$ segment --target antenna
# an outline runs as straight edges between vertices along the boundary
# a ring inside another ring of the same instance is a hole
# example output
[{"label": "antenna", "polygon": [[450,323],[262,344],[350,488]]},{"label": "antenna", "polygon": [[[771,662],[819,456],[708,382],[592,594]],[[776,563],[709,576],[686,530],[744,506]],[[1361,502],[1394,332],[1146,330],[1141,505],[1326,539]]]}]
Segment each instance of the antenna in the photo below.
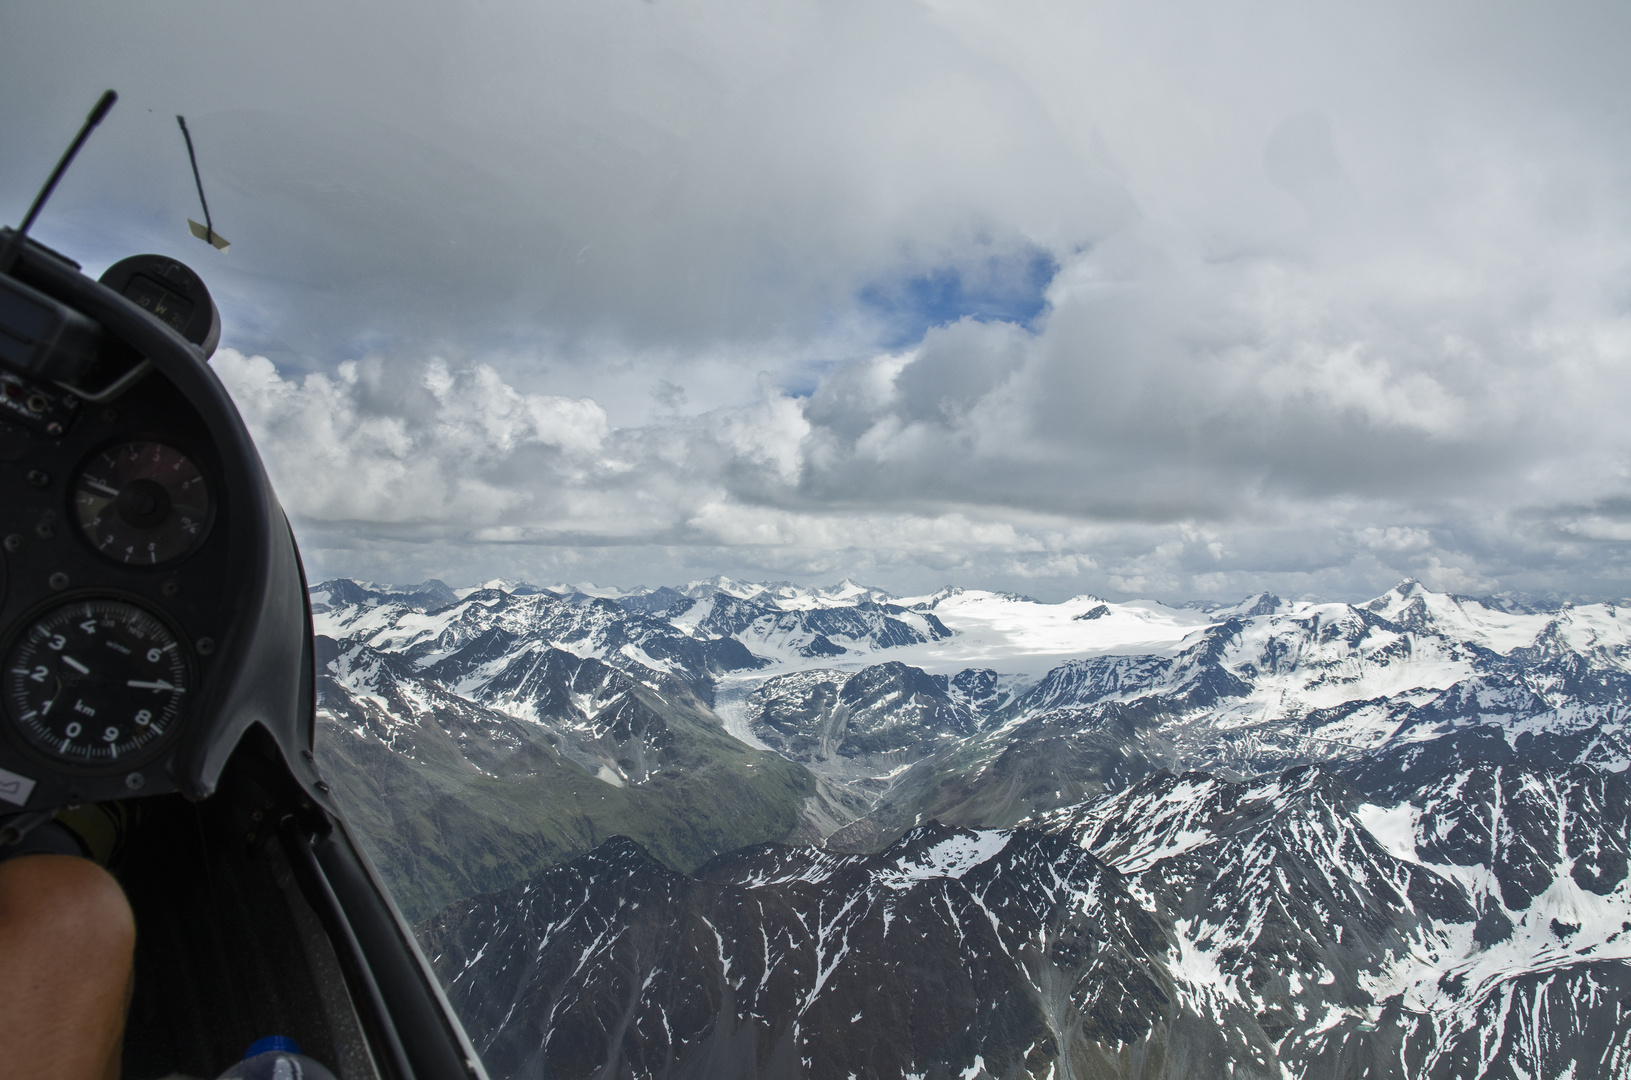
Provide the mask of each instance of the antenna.
[{"label": "antenna", "polygon": [[192,234],[210,243],[219,250],[226,251],[231,244],[214,231],[203,189],[192,141],[184,117],[178,114],[176,118],[185,139],[205,221],[202,225],[187,218]]},{"label": "antenna", "polygon": [[38,194],[19,227],[11,233],[5,248],[0,254],[0,273],[9,272],[16,253],[28,231],[64,173],[88,138],[92,130],[102,121],[118,98],[117,92],[109,88],[101,97],[91,111],[77,135]]}]

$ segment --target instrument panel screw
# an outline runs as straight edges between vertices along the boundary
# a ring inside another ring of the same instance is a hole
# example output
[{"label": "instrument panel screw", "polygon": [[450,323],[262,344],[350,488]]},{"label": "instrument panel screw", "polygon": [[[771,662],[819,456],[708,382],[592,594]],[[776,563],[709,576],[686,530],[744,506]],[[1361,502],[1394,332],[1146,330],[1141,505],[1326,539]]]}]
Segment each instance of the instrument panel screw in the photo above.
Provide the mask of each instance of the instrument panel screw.
[{"label": "instrument panel screw", "polygon": [[119,414],[117,409],[109,407],[110,408],[103,408],[100,412],[100,418],[103,423],[107,425],[115,424],[118,420]]},{"label": "instrument panel screw", "polygon": [[15,552],[20,550],[23,545],[23,538],[20,534],[14,533],[6,536],[3,542],[4,549],[9,552]]},{"label": "instrument panel screw", "polygon": [[69,576],[65,572],[58,571],[51,574],[48,580],[49,586],[54,590],[60,591],[67,588],[70,582]]},{"label": "instrument panel screw", "polygon": [[174,579],[170,579],[163,582],[161,586],[161,592],[166,597],[175,597],[179,591],[178,583]]},{"label": "instrument panel screw", "polygon": [[215,643],[211,637],[203,637],[198,639],[195,644],[195,648],[199,655],[204,656],[211,655],[215,649]]},{"label": "instrument panel screw", "polygon": [[49,402],[43,395],[35,394],[27,398],[26,405],[29,410],[36,413],[44,413],[49,407]]},{"label": "instrument panel screw", "polygon": [[145,777],[139,772],[130,772],[125,779],[125,785],[129,790],[134,791],[142,789],[145,785]]},{"label": "instrument panel screw", "polygon": [[34,487],[43,488],[50,484],[50,478],[49,474],[43,471],[35,469],[29,471],[26,478],[28,483]]}]

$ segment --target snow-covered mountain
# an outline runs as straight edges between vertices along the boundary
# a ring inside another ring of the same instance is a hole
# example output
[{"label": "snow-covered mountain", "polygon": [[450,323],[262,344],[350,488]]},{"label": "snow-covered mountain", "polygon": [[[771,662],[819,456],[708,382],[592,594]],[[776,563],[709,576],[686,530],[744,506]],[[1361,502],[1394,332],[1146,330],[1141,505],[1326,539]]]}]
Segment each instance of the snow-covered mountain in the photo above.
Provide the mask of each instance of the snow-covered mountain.
[{"label": "snow-covered mountain", "polygon": [[333,607],[343,607],[355,605],[376,606],[383,603],[397,603],[423,610],[439,608],[455,601],[459,594],[439,579],[431,579],[417,585],[399,586],[354,581],[347,579],[335,579],[310,589],[310,598],[315,611],[326,611]]},{"label": "snow-covered mountain", "polygon": [[[1041,811],[1125,786],[1150,771],[1203,769],[1238,779],[1314,762],[1341,764],[1422,745],[1467,728],[1485,728],[1513,751],[1545,761],[1588,762],[1618,772],[1631,762],[1631,609],[1605,603],[1527,612],[1432,592],[1408,581],[1365,605],[1289,603],[1265,595],[1200,616],[1154,605],[1112,605],[1089,598],[1050,607],[1079,610],[1067,618],[1024,599],[936,594],[934,610],[956,638],[998,625],[1036,627],[1035,647],[1051,658],[1067,622],[1094,628],[1079,657],[1067,659],[1036,680],[990,668],[968,668],[944,678],[999,685],[1006,696],[977,711],[964,739],[922,739],[917,757],[871,758],[849,732],[844,700],[815,709],[806,689],[858,679],[840,669],[779,677],[773,668],[723,678],[716,707],[759,745],[780,749],[817,737],[824,750],[808,763],[822,776],[842,772],[861,782],[868,811],[829,840],[838,846],[866,850],[929,818],[969,825],[1010,825]],[[1012,654],[1023,634],[1009,629],[991,662]],[[893,656],[920,654],[932,645],[894,649]],[[982,615],[971,627],[959,615],[972,607]],[[1147,644],[1163,632],[1172,635],[1158,650]],[[752,684],[750,694],[731,696],[731,687]]]},{"label": "snow-covered mountain", "polygon": [[1631,985],[1626,860],[1631,610],[1620,604],[1526,606],[1436,593],[1409,581],[1364,604],[1289,602],[1263,594],[1233,605],[1181,607],[1080,597],[1059,604],[956,588],[905,599],[847,583],[826,590],[714,580],[676,588],[368,586],[342,580],[315,585],[325,759],[390,880],[408,891],[416,917],[447,907],[426,929],[467,1019],[491,1047],[495,1075],[952,1076],[1364,1075],[1389,1076],[1621,1075],[1631,1047],[1616,1001]]},{"label": "snow-covered mountain", "polygon": [[1455,773],[1401,803],[1378,802],[1318,765],[1247,785],[1199,774],[1150,776],[1122,793],[1052,813],[1029,828],[994,832],[919,826],[877,854],[844,856],[770,844],[718,858],[689,878],[665,868],[622,839],[510,889],[451,906],[428,925],[424,939],[491,1070],[502,1076],[868,1076],[1321,1077],[1622,1076],[1631,1044],[1631,885],[1626,876],[1627,790],[1621,778],[1592,768],[1479,767]]},{"label": "snow-covered mountain", "polygon": [[[1512,750],[1543,759],[1625,768],[1631,651],[1631,611],[1606,603],[1535,610],[1437,593],[1409,581],[1364,605],[1292,603],[1267,595],[1208,610],[1080,597],[1055,605],[1008,594],[949,589],[920,598],[897,598],[847,582],[825,589],[712,580],[673,589],[614,590],[593,586],[451,588],[435,581],[405,589],[330,580],[312,588],[318,631],[343,656],[395,657],[391,678],[403,694],[441,694],[522,724],[606,783],[641,782],[656,752],[641,733],[662,725],[617,723],[636,685],[659,715],[672,708],[801,767],[813,792],[801,798],[802,828],[779,839],[820,839],[847,848],[875,848],[923,819],[1001,826],[1131,783],[1154,769],[1204,769],[1237,779],[1313,762],[1340,763],[1434,740],[1466,727],[1486,727]],[[375,663],[330,668],[332,701],[354,705],[384,694],[357,673],[387,670]]]},{"label": "snow-covered mountain", "polygon": [[814,782],[799,766],[734,740],[682,679],[648,672],[643,682],[599,660],[548,647],[519,652],[508,664],[480,665],[480,655],[500,637],[490,633],[422,668],[404,656],[357,641],[318,637],[319,759],[401,907],[414,919],[428,915],[454,898],[505,886],[527,873],[592,847],[613,834],[637,837],[670,865],[689,867],[744,844],[797,834]]}]

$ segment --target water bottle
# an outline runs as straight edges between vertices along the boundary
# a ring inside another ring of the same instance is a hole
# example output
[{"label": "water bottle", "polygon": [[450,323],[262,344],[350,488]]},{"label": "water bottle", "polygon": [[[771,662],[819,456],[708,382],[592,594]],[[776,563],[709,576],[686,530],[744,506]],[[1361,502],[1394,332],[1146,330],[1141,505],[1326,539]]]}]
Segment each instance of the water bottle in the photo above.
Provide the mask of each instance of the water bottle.
[{"label": "water bottle", "polygon": [[250,1046],[241,1060],[219,1075],[218,1080],[336,1080],[333,1073],[326,1067],[301,1053],[299,1045],[292,1039],[282,1036],[269,1036],[256,1041]]}]

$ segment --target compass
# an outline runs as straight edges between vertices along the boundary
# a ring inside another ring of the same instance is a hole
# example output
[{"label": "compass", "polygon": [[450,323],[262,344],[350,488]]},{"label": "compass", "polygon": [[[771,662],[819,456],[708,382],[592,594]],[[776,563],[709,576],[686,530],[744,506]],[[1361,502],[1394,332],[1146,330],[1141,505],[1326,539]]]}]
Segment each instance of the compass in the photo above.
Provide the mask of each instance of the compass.
[{"label": "compass", "polygon": [[176,448],[154,441],[131,441],[110,446],[90,458],[81,469],[74,487],[74,511],[82,534],[102,556],[129,565],[157,565],[175,560],[191,551],[203,537],[208,521],[211,502],[207,483],[193,461]]},{"label": "compass", "polygon": [[36,750],[62,762],[91,766],[113,766],[142,755],[175,729],[183,715],[191,685],[190,664],[178,639],[161,619],[136,604],[109,598],[73,600],[49,610],[28,625],[7,650],[0,680],[6,718],[24,741]]}]

